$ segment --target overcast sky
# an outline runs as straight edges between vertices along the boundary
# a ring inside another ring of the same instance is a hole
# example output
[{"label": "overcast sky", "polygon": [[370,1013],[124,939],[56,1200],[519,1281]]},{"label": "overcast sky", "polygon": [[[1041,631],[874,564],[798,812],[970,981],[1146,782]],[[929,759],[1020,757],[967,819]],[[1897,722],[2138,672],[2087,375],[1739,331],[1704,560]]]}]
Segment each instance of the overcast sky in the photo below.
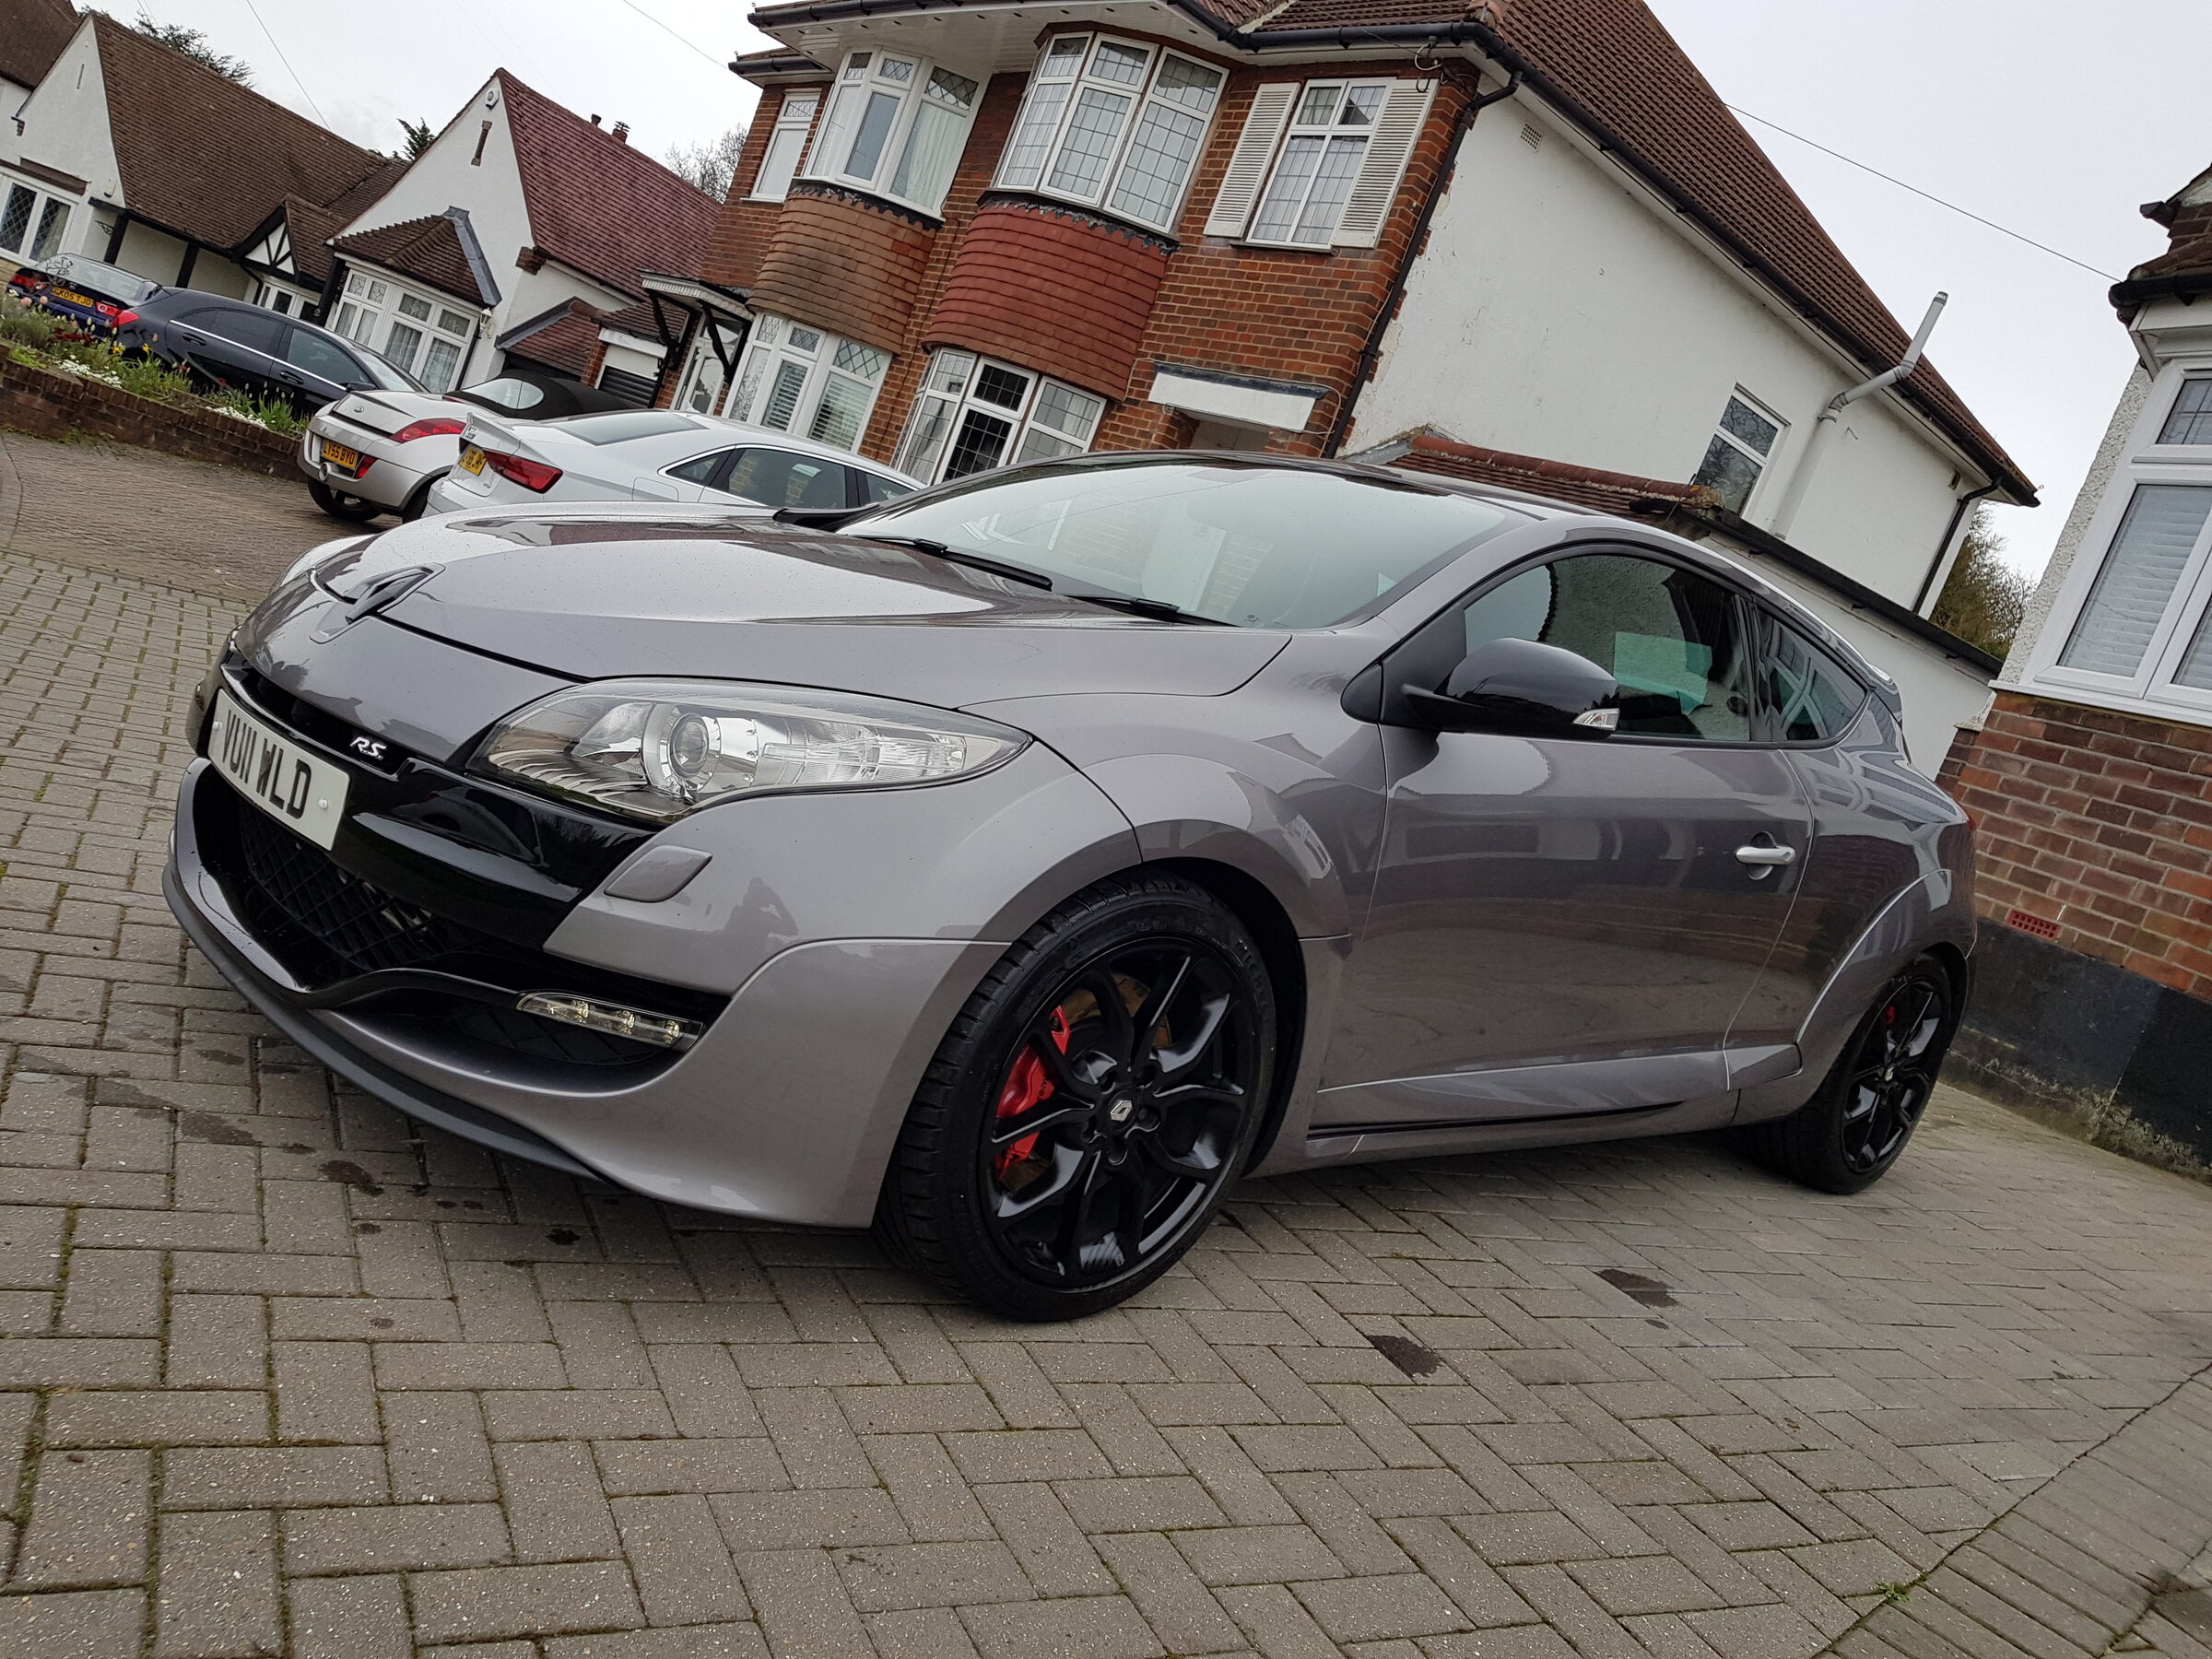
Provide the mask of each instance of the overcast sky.
[{"label": "overcast sky", "polygon": [[[1929,354],[2041,490],[2044,508],[2000,514],[2014,561],[2033,571],[2046,558],[2134,359],[2103,294],[2110,280],[2164,248],[2164,234],[2136,213],[2212,163],[2212,134],[2184,71],[2212,57],[2212,6],[2202,0],[1649,0],[1727,101],[2068,254],[2107,275],[2094,275],[1935,206],[1752,121],[1750,131],[1908,328],[1938,288],[1952,295]],[[371,8],[258,0],[265,35],[245,0],[147,0],[156,18],[206,29],[212,44],[253,65],[258,89],[377,149],[397,148],[400,117],[441,123],[500,65],[576,111],[629,122],[636,141],[652,151],[710,139],[749,115],[755,94],[722,66],[733,53],[764,43],[728,0],[634,0],[638,7],[702,50],[691,50],[621,0],[381,0]]]}]

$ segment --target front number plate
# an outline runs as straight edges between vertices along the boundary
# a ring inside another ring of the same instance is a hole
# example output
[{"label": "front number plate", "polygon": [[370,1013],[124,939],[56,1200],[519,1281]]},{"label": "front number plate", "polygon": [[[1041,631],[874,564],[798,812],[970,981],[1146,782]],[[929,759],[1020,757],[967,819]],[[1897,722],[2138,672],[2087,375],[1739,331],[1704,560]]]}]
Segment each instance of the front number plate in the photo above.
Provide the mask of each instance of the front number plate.
[{"label": "front number plate", "polygon": [[308,754],[293,740],[245,711],[227,693],[218,693],[211,730],[210,757],[217,769],[253,805],[325,850],[332,846],[342,818],[349,780],[342,770]]}]

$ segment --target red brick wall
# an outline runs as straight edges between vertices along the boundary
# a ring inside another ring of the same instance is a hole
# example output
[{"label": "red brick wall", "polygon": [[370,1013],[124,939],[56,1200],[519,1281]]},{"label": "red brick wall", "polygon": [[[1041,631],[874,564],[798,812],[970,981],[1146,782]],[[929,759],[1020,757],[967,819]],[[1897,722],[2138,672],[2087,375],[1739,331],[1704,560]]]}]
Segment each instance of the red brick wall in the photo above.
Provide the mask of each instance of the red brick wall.
[{"label": "red brick wall", "polygon": [[981,208],[966,229],[940,294],[920,333],[924,347],[952,344],[1006,359],[1112,398],[1125,397],[1135,359],[1144,341],[1155,301],[1168,268],[1169,256],[1159,241],[1040,205],[1002,203]]},{"label": "red brick wall", "polygon": [[[765,89],[740,154],[733,182],[722,209],[700,274],[710,282],[740,288],[752,287],[781,213],[781,203],[747,201],[744,197],[754,182],[788,88]],[[826,91],[827,84],[804,89],[818,93]]]},{"label": "red brick wall", "polygon": [[796,186],[785,204],[753,286],[752,306],[896,353],[904,346],[936,233],[912,216],[841,193],[818,194]]},{"label": "red brick wall", "polygon": [[1977,819],[1978,903],[1984,916],[2000,924],[2029,922],[2028,931],[2201,999],[2212,1001],[2212,729],[2006,692],[1999,694],[1982,732],[1959,751],[1953,794]]},{"label": "red brick wall", "polygon": [[0,354],[0,426],[58,441],[86,436],[103,438],[279,477],[299,477],[295,460],[300,441],[221,414],[162,405],[99,382],[24,365]]}]

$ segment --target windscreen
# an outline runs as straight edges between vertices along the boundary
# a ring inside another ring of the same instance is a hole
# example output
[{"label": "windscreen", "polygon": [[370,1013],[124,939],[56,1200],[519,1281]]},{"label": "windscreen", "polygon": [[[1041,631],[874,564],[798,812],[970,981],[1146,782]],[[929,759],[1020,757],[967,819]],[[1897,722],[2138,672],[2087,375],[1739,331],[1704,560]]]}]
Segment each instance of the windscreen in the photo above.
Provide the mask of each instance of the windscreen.
[{"label": "windscreen", "polygon": [[1174,606],[1194,618],[1255,629],[1324,628],[1365,614],[1430,567],[1518,518],[1501,507],[1420,482],[1211,458],[1103,464],[1087,461],[1024,467],[867,514],[849,526],[848,535],[917,537],[1067,581]]}]

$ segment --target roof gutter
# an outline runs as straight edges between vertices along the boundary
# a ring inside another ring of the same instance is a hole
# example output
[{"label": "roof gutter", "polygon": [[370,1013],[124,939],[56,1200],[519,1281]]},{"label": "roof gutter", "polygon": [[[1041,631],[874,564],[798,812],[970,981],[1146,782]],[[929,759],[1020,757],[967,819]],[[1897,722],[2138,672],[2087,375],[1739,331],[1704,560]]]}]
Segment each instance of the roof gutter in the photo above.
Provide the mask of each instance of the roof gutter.
[{"label": "roof gutter", "polygon": [[1324,458],[1335,458],[1347,436],[1359,397],[1377,367],[1384,338],[1400,305],[1415,263],[1425,245],[1435,215],[1450,188],[1465,137],[1481,111],[1515,94],[1523,79],[1516,70],[1499,89],[1472,97],[1454,119],[1437,175],[1424,196],[1403,254],[1368,334],[1321,453]]},{"label": "roof gutter", "polygon": [[1927,602],[1937,575],[1950,552],[1953,539],[1972,505],[1994,492],[1999,487],[1993,483],[1965,493],[1957,499],[1953,512],[1917,593],[1912,607],[1916,614],[1925,615]]}]

